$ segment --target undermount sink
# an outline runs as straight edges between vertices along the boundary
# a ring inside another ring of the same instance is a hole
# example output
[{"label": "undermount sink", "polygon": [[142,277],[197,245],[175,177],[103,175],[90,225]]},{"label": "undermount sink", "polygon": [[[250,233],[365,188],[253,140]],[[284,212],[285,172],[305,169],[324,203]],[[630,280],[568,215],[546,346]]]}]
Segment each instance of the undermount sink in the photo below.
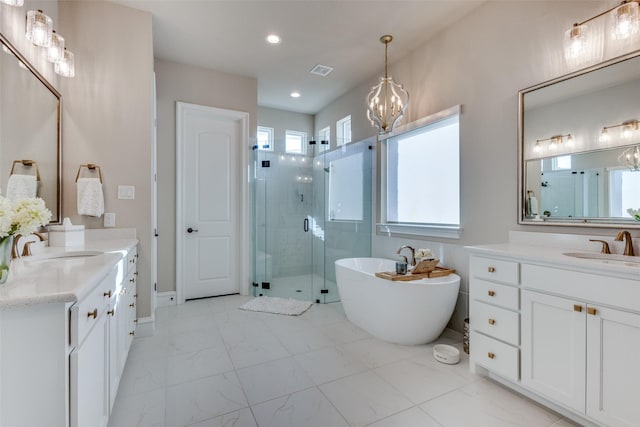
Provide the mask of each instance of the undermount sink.
[{"label": "undermount sink", "polygon": [[640,257],[615,254],[592,253],[590,252],[567,252],[562,254],[564,255],[575,258],[587,259],[597,261],[601,263],[623,264],[629,266],[640,267]]},{"label": "undermount sink", "polygon": [[66,252],[60,252],[40,254],[31,256],[26,256],[22,258],[24,260],[28,262],[44,261],[51,260],[56,260],[73,259],[91,257],[104,254],[103,252],[97,251],[70,251]]}]

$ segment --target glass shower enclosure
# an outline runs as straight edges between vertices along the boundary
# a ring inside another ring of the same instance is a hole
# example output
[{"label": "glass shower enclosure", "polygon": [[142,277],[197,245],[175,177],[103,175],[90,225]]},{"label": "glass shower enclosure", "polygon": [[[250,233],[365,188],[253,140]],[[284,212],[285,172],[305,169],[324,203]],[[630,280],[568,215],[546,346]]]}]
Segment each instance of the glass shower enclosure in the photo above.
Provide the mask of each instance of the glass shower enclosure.
[{"label": "glass shower enclosure", "polygon": [[327,303],[339,300],[335,276],[334,261],[342,258],[371,256],[372,211],[371,207],[373,142],[368,140],[341,146],[333,150],[326,150],[324,144],[309,142],[304,153],[253,149],[253,250],[254,272],[253,290],[255,296],[269,296]]}]

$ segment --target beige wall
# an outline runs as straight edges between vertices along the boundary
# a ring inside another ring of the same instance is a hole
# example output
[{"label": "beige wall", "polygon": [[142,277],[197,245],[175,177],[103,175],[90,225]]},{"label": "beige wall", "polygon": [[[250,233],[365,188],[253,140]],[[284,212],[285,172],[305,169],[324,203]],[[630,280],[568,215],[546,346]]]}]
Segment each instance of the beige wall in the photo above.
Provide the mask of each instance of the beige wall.
[{"label": "beige wall", "polygon": [[[151,273],[151,217],[152,209],[151,186],[153,53],[151,19],[149,13],[102,1],[59,1],[60,27],[69,47],[75,54],[76,78],[62,79],[59,86],[63,96],[63,216],[69,216],[74,223],[85,224],[87,228],[102,228],[103,219],[77,216],[75,177],[79,164],[98,163],[102,170],[106,212],[116,212],[116,227],[135,227],[139,241],[138,288],[138,317],[149,317],[152,292]],[[117,200],[117,185],[135,185],[135,200]]]},{"label": "beige wall", "polygon": [[159,227],[158,250],[158,292],[175,291],[176,235],[176,174],[175,156],[176,150],[175,131],[175,102],[179,101],[232,110],[248,112],[250,116],[249,130],[251,139],[255,141],[257,109],[257,79],[232,75],[205,69],[157,59],[155,65],[157,87],[158,153],[158,223]]},{"label": "beige wall", "polygon": [[[461,331],[462,319],[468,314],[467,255],[463,246],[508,241],[508,230],[519,229],[531,231],[612,234],[605,229],[582,228],[526,227],[517,225],[517,96],[519,90],[570,72],[564,62],[562,41],[563,33],[574,21],[594,15],[603,9],[602,2],[550,1],[520,1],[516,2],[490,1],[479,8],[400,61],[390,65],[390,74],[408,90],[411,96],[406,123],[458,104],[463,106],[460,124],[461,152],[461,217],[463,232],[460,240],[434,239],[429,240],[381,236],[374,236],[374,256],[392,257],[399,244],[408,243],[421,247],[431,247],[443,256],[443,261],[457,270],[463,278],[457,310],[451,324]],[[375,133],[366,120],[364,101],[370,87],[378,81],[373,77],[316,115],[316,128],[323,127],[325,123],[350,112],[352,116],[353,140],[357,141]]]},{"label": "beige wall", "polygon": [[259,107],[257,111],[257,122],[258,126],[264,126],[274,128],[274,137],[275,147],[273,147],[275,151],[284,151],[285,146],[284,142],[285,138],[285,132],[288,130],[305,132],[308,138],[314,137],[314,116],[307,114],[291,112],[272,108]]}]

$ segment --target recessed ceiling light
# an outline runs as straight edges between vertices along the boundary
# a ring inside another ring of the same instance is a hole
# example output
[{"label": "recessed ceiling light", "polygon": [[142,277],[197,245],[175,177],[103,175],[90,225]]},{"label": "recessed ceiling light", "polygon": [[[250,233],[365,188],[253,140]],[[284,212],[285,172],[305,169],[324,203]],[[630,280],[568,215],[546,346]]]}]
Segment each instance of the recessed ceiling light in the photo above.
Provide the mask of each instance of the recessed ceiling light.
[{"label": "recessed ceiling light", "polygon": [[290,96],[293,98],[298,98],[302,95],[299,92],[295,91],[293,92],[291,92]]},{"label": "recessed ceiling light", "polygon": [[281,37],[275,34],[268,34],[265,39],[268,43],[273,44],[279,44],[281,41]]}]

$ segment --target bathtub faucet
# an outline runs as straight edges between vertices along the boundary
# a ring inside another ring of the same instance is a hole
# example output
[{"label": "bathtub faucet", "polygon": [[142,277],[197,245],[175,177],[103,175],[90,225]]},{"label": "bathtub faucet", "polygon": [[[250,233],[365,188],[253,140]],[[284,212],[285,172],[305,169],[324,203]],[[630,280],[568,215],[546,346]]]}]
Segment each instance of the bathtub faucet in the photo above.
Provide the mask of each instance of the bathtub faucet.
[{"label": "bathtub faucet", "polygon": [[416,265],[415,256],[415,250],[412,246],[408,245],[403,245],[397,250],[396,254],[400,254],[403,249],[409,249],[411,253],[411,265],[414,266]]}]

